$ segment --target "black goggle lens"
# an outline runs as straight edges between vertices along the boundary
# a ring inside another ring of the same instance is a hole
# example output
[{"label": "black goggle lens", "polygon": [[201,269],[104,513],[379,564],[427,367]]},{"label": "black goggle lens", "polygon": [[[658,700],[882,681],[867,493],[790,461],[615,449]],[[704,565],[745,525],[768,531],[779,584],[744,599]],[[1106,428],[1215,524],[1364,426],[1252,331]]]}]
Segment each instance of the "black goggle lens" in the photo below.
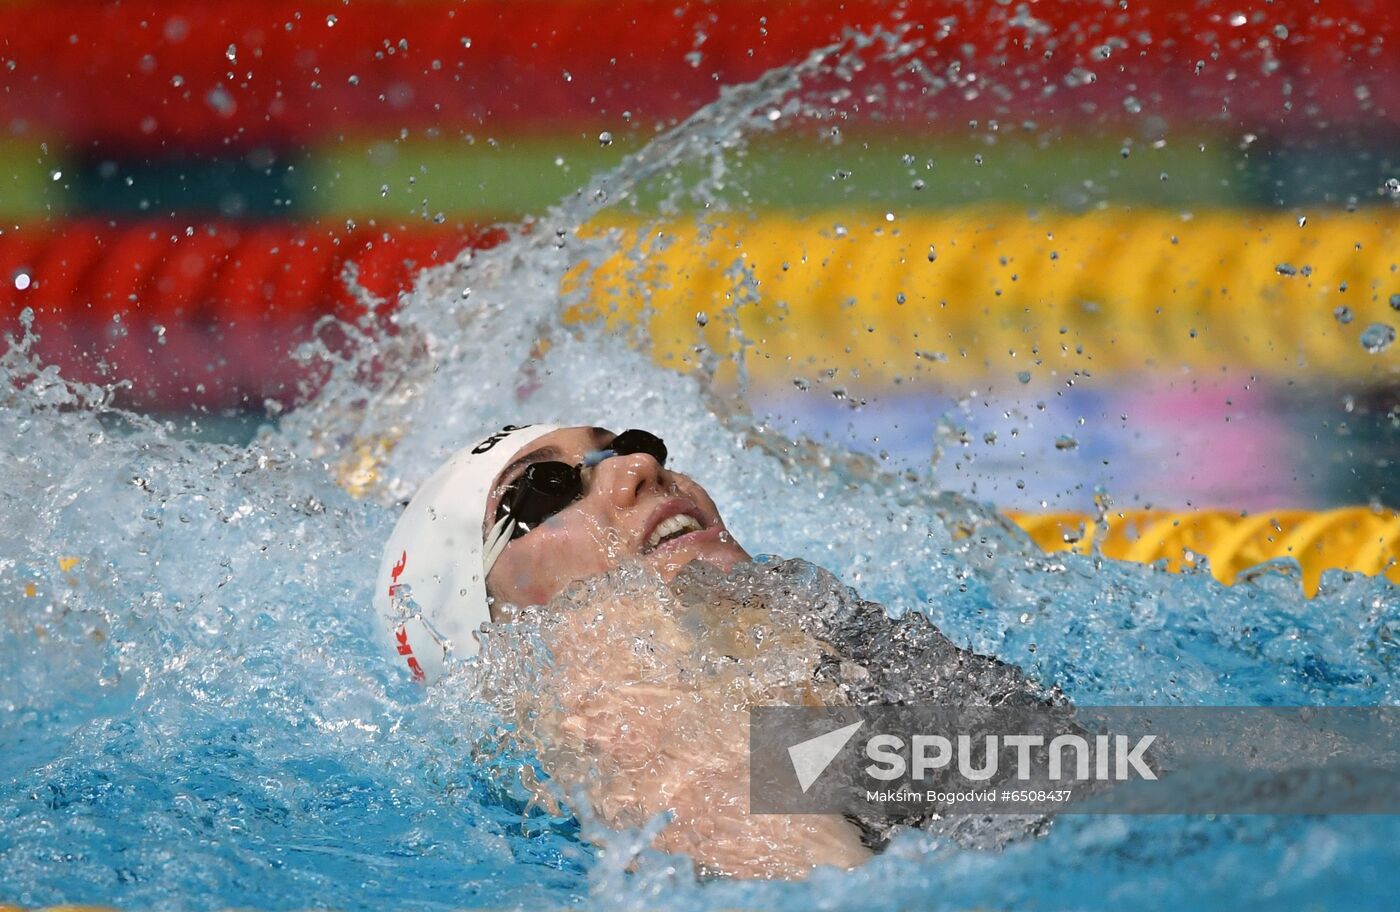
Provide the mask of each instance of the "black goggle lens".
[{"label": "black goggle lens", "polygon": [[525,526],[525,531],[565,508],[576,499],[581,492],[579,469],[561,462],[541,462],[528,466],[513,486],[502,506],[517,522],[516,533],[525,534],[520,527]]},{"label": "black goggle lens", "polygon": [[666,446],[661,438],[647,431],[638,429],[629,429],[616,436],[609,448],[616,455],[630,455],[638,453],[645,453],[652,456],[659,464],[664,466],[668,453]]},{"label": "black goggle lens", "polygon": [[[555,461],[543,461],[529,465],[507,490],[498,509],[497,521],[508,514],[517,522],[510,538],[518,538],[583,496],[581,466]],[[659,437],[644,430],[630,429],[616,436],[610,445],[602,451],[606,455],[631,455],[642,452],[652,456],[660,465],[664,465],[668,454],[665,444]]]}]

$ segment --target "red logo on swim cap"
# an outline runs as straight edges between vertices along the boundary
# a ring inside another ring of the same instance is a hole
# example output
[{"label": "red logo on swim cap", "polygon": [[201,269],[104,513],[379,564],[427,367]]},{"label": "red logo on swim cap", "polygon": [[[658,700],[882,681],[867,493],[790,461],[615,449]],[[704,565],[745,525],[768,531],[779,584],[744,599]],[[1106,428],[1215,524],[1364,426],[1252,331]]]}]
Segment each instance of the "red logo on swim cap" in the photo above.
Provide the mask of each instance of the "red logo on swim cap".
[{"label": "red logo on swim cap", "polygon": [[395,629],[395,635],[398,645],[397,652],[401,655],[407,656],[407,664],[412,673],[415,680],[420,681],[425,680],[425,674],[418,661],[414,656],[411,647],[408,642],[406,627],[401,624]]},{"label": "red logo on swim cap", "polygon": [[399,578],[405,568],[407,559],[406,550],[405,550],[397,564],[392,568],[391,575],[391,585],[388,590],[388,594],[392,598]]}]

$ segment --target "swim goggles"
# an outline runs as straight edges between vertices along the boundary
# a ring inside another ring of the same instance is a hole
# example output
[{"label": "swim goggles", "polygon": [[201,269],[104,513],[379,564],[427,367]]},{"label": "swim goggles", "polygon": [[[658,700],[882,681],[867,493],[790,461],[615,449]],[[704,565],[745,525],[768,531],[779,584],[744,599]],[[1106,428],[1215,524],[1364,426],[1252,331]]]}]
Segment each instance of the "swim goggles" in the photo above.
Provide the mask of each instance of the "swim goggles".
[{"label": "swim goggles", "polygon": [[520,537],[584,496],[582,468],[595,466],[610,457],[646,453],[664,467],[667,457],[667,448],[661,438],[645,430],[629,429],[615,436],[608,448],[592,451],[586,454],[582,463],[573,464],[557,461],[541,461],[530,464],[506,490],[499,506],[494,524],[485,541],[485,558],[487,573],[507,543]]}]

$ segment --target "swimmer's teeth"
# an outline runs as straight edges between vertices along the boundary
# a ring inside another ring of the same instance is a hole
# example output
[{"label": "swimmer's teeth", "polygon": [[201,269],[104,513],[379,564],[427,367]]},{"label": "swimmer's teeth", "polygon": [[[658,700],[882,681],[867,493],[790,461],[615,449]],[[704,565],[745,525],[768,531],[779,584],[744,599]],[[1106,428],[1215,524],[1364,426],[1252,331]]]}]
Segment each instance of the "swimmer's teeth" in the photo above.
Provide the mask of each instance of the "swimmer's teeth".
[{"label": "swimmer's teeth", "polygon": [[678,514],[667,519],[658,525],[648,538],[646,546],[648,550],[653,549],[667,539],[679,535],[701,530],[702,526],[697,520],[687,514]]}]

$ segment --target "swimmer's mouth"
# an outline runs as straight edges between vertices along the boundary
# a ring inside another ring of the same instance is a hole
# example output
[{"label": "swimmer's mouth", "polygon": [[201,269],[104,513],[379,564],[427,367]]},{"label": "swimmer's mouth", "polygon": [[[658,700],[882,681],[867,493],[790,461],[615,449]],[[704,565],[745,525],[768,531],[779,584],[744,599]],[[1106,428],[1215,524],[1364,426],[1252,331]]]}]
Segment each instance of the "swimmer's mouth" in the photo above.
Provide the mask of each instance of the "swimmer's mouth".
[{"label": "swimmer's mouth", "polygon": [[673,504],[659,510],[652,529],[643,542],[642,553],[648,553],[668,543],[693,533],[703,531],[707,526],[693,513],[686,511],[687,504]]}]

